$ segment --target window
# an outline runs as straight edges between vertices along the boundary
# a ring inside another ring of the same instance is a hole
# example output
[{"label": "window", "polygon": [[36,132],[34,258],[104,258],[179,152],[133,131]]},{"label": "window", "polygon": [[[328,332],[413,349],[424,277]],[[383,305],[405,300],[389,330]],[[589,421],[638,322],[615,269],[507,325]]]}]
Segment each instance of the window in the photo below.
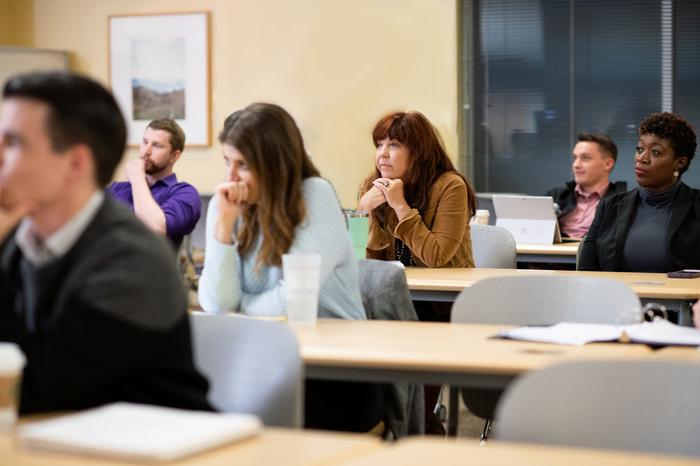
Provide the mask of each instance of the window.
[{"label": "window", "polygon": [[[571,179],[571,151],[581,130],[608,133],[618,145],[618,161],[610,179],[627,181],[630,187],[636,186],[633,165],[638,123],[648,114],[662,110],[674,111],[685,117],[700,133],[700,28],[700,2],[684,0],[463,0],[462,4],[463,104],[464,156],[469,161],[471,178],[478,191],[540,194]],[[700,164],[697,158],[683,177],[689,186],[700,187]]]}]

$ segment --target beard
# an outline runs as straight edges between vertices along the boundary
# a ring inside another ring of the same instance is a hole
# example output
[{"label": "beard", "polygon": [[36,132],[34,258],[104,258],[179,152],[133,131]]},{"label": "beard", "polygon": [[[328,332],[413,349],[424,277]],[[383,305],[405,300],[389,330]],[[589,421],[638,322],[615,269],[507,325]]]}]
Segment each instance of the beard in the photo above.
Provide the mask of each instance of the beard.
[{"label": "beard", "polygon": [[168,166],[168,161],[164,161],[163,163],[159,165],[154,162],[149,158],[144,158],[144,170],[147,175],[152,175],[157,174],[164,170]]}]

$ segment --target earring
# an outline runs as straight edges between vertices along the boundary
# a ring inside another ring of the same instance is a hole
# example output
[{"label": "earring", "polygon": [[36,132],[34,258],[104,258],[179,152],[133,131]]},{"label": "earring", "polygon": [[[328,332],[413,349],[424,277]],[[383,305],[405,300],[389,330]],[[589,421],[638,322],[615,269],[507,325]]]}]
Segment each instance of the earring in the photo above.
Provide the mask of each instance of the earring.
[{"label": "earring", "polygon": [[679,171],[677,169],[676,171],[674,171],[673,175],[676,179],[679,175]]}]

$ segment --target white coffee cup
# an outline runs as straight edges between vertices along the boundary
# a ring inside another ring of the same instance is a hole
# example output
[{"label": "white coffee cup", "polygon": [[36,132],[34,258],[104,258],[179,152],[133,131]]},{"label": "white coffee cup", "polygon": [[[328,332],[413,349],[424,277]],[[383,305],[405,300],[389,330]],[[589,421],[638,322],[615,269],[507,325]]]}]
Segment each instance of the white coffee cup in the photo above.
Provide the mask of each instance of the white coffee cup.
[{"label": "white coffee cup", "polygon": [[489,224],[489,220],[490,214],[488,210],[484,209],[479,209],[476,211],[475,218],[475,222],[476,224],[487,225]]},{"label": "white coffee cup", "polygon": [[286,311],[288,320],[292,322],[315,323],[318,315],[318,302],[320,283],[320,276],[321,256],[317,254],[284,254],[283,259],[283,275],[284,279]]},{"label": "white coffee cup", "polygon": [[13,343],[0,343],[0,431],[6,432],[12,430],[16,424],[19,401],[22,371],[26,363],[26,359],[19,346]]}]

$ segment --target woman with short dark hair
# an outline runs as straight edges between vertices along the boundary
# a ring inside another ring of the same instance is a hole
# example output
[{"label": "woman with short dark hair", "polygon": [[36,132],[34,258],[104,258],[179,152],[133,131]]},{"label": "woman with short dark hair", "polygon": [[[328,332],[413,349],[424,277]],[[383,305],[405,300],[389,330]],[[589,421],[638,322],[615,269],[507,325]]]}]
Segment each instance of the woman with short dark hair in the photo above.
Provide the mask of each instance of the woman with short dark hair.
[{"label": "woman with short dark hair", "polygon": [[626,193],[621,193],[602,200],[597,209],[591,228],[584,239],[579,260],[579,270],[589,270],[649,272],[666,272],[688,268],[700,268],[700,191],[689,187],[680,179],[694,157],[697,144],[696,135],[691,125],[683,118],[672,113],[663,112],[650,115],[641,122],[635,160],[635,173],[639,187]]}]

